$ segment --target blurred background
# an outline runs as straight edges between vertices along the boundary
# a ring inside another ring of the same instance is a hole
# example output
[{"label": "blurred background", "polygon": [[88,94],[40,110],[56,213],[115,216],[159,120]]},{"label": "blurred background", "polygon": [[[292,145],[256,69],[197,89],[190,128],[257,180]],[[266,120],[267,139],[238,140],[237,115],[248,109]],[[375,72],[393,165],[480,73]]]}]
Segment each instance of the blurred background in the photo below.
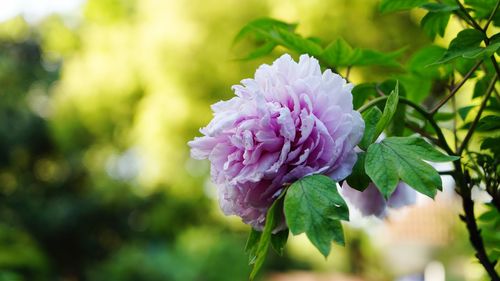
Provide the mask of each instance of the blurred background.
[{"label": "blurred background", "polygon": [[[187,144],[211,118],[209,104],[232,97],[230,86],[252,75],[258,65],[272,62],[283,50],[278,49],[269,57],[253,61],[234,60],[252,47],[244,43],[232,48],[232,39],[241,27],[252,19],[271,16],[284,21],[300,23],[297,31],[306,36],[316,36],[328,41],[342,36],[353,46],[389,51],[407,47],[402,59],[430,41],[419,29],[420,12],[379,15],[376,1],[360,0],[259,0],[251,1],[229,0],[0,0],[0,280],[143,280],[147,281],[164,280],[246,280],[250,269],[243,249],[249,228],[236,218],[224,217],[217,205],[214,188],[210,183],[208,162],[190,160]],[[270,253],[260,280],[482,280],[482,269],[473,259],[464,229],[457,217],[459,207],[452,191],[453,183],[448,182],[448,191],[439,196],[436,203],[423,199],[414,207],[391,213],[387,219],[361,218],[353,211],[353,219],[346,227],[346,248],[335,246],[327,261],[301,236],[291,238],[282,258]],[[363,68],[353,70],[352,79],[355,83],[385,79],[398,69]],[[446,46],[450,36],[437,42]]]}]

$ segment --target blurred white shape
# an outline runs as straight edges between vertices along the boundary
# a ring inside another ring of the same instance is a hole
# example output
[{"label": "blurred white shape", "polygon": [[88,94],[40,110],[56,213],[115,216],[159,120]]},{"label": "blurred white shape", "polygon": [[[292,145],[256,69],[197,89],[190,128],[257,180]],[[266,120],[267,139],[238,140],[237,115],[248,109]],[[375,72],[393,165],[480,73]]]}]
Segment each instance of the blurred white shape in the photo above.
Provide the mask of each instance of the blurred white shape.
[{"label": "blurred white shape", "polygon": [[76,10],[83,4],[85,0],[0,0],[0,22],[8,20],[18,15],[22,15],[28,23],[34,23],[53,13],[63,14],[72,12]]},{"label": "blurred white shape", "polygon": [[110,177],[116,180],[129,181],[134,179],[139,173],[143,165],[143,161],[136,149],[132,148],[126,151],[120,155],[113,155],[109,157],[106,166],[106,171]]},{"label": "blurred white shape", "polygon": [[40,86],[35,86],[30,89],[26,98],[29,106],[32,111],[39,116],[45,119],[49,117],[52,111],[52,106],[51,101],[48,95],[44,91]]},{"label": "blurred white shape", "polygon": [[491,202],[492,198],[490,194],[487,193],[484,186],[474,186],[471,191],[471,197],[474,202],[479,203],[487,203]]},{"label": "blurred white shape", "polygon": [[445,269],[442,263],[438,261],[433,261],[426,266],[424,273],[424,281],[445,281]]}]

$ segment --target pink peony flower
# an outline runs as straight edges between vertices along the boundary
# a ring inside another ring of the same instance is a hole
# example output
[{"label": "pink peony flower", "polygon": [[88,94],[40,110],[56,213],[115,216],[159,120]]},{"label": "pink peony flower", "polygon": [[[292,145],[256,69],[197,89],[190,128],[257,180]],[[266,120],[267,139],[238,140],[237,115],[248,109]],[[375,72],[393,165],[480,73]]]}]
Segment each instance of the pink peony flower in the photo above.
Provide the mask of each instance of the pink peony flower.
[{"label": "pink peony flower", "polygon": [[351,90],[353,85],[347,84],[344,79],[328,70],[322,74],[318,60],[303,54],[297,63],[286,53],[271,65],[265,64],[259,67],[255,74],[255,78],[242,80],[242,85],[233,86],[236,96],[227,101],[222,101],[212,105],[214,116],[211,122],[199,131],[205,136],[196,138],[188,143],[191,148],[191,156],[196,159],[209,159],[211,163],[211,176],[218,189],[220,206],[226,215],[238,215],[248,224],[260,231],[263,227],[267,210],[282,190],[285,183],[291,183],[307,175],[314,174],[326,174],[338,181],[349,175],[357,158],[354,148],[360,140],[364,131],[364,122],[359,113],[353,110]]},{"label": "pink peony flower", "polygon": [[352,188],[345,181],[342,186],[341,193],[350,205],[358,209],[363,216],[368,216],[373,215],[380,218],[386,217],[387,213],[387,208],[392,208],[397,209],[405,206],[414,204],[416,200],[416,191],[401,181],[397,186],[387,202],[383,197],[381,193],[373,183],[370,183],[368,187],[362,192]]}]

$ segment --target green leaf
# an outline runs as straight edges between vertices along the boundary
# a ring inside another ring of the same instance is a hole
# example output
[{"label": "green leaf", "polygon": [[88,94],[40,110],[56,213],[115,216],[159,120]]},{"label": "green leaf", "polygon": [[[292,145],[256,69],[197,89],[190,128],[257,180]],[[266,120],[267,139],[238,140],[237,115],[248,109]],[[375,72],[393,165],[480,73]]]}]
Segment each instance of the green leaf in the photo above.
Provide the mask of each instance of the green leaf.
[{"label": "green leaf", "polygon": [[324,50],[320,57],[331,67],[347,66],[351,65],[352,59],[354,52],[353,48],[342,38],[338,38],[338,39],[328,45]]},{"label": "green leaf", "polygon": [[363,83],[355,86],[352,91],[353,101],[353,105],[354,109],[358,109],[360,107],[371,97],[377,96],[376,86],[375,83]]},{"label": "green leaf", "polygon": [[255,20],[246,25],[236,36],[233,43],[236,43],[240,41],[245,37],[254,36],[257,41],[263,41],[263,42],[258,49],[245,56],[244,59],[251,59],[270,53],[276,46],[280,45],[285,47],[300,54],[306,53],[316,57],[319,57],[323,51],[320,45],[316,43],[314,39],[306,39],[295,33],[296,24],[288,24],[277,20],[266,18]]},{"label": "green leaf", "polygon": [[485,39],[485,35],[480,31],[473,29],[466,29],[458,33],[457,37],[452,40],[447,51],[445,53],[442,58],[438,60],[435,64],[439,64],[448,62],[454,59],[459,57],[470,58],[474,58],[478,56],[484,52],[484,48],[479,46],[481,42]]},{"label": "green leaf", "polygon": [[396,59],[403,53],[405,49],[395,51],[386,53],[368,49],[358,49],[360,48],[353,49],[346,41],[341,38],[339,38],[327,46],[321,55],[320,58],[331,67],[361,66],[369,66],[373,65],[388,66],[400,66]]},{"label": "green leaf", "polygon": [[[391,120],[392,120],[386,128],[385,131],[388,136],[400,136],[404,133],[406,118],[406,105],[398,102],[396,110]],[[406,95],[405,86],[399,86],[399,81],[393,79],[389,79],[379,84],[379,88],[382,92],[390,94],[397,86],[398,88],[398,97],[405,97]]]},{"label": "green leaf", "polygon": [[364,152],[360,152],[358,153],[357,154],[357,160],[353,168],[351,175],[349,175],[346,179],[346,180],[350,187],[351,187],[357,190],[361,191],[365,190],[368,186],[370,182],[370,178],[366,175],[365,170],[365,159],[366,153]]},{"label": "green leaf", "polygon": [[361,149],[366,150],[370,144],[374,142],[377,123],[381,120],[382,112],[376,107],[372,107],[371,109],[363,113],[363,118],[365,122],[365,128],[364,133],[362,139],[358,145]]},{"label": "green leaf", "polygon": [[277,45],[275,43],[271,42],[268,42],[252,51],[244,57],[238,60],[251,60],[259,58],[267,55],[271,53]]},{"label": "green leaf", "polygon": [[466,118],[468,114],[471,110],[472,109],[476,106],[474,105],[470,105],[472,106],[466,106],[459,109],[458,108],[458,113],[462,120],[465,121]]},{"label": "green leaf", "polygon": [[283,251],[288,239],[289,233],[289,229],[286,229],[271,235],[271,244],[273,249],[281,256],[283,255]]},{"label": "green leaf", "polygon": [[[249,278],[251,280],[253,280],[263,264],[267,254],[269,246],[271,242],[272,230],[275,228],[282,213],[283,202],[282,198],[285,193],[286,192],[282,192],[280,196],[276,199],[267,212],[266,218],[266,222],[255,250],[255,257],[253,260],[252,255],[250,260],[254,265]],[[248,248],[251,249],[255,247],[255,241],[257,234],[250,233],[249,242],[247,242]]]},{"label": "green leaf", "polygon": [[433,40],[437,35],[443,37],[450,18],[451,16],[451,12],[429,12],[421,19],[421,25],[425,33]]},{"label": "green leaf", "polygon": [[500,116],[493,115],[489,115],[482,118],[480,120],[478,124],[477,129],[479,131],[491,131],[500,129]]},{"label": "green leaf", "polygon": [[249,255],[249,263],[250,265],[255,263],[256,256],[257,250],[261,236],[262,232],[256,230],[252,228],[249,234],[245,248],[245,252]]},{"label": "green leaf", "polygon": [[305,232],[312,244],[326,257],[329,255],[332,241],[342,245],[345,243],[341,224],[339,220],[348,220],[349,216],[347,205],[337,191],[336,184],[331,178],[323,175],[311,175],[303,178],[297,181],[290,186],[285,197],[284,206],[286,220],[291,232],[295,235]]},{"label": "green leaf", "polygon": [[[474,13],[474,16],[479,19],[488,19],[491,14],[492,13],[495,6],[497,0],[465,0],[464,3],[471,7]],[[493,23],[497,26],[500,26],[500,13],[498,12],[494,15],[493,19]]]},{"label": "green leaf", "polygon": [[244,38],[250,35],[255,35],[259,38],[256,39],[263,39],[268,31],[274,28],[280,28],[291,31],[295,30],[297,24],[290,24],[277,20],[269,18],[260,18],[250,22],[241,29],[235,37],[232,44],[236,44]]},{"label": "green leaf", "polygon": [[397,76],[397,79],[406,90],[406,94],[407,94],[406,98],[416,103],[420,103],[427,98],[431,91],[432,87],[432,80],[428,78],[422,77],[420,75],[410,74],[403,75]]},{"label": "green leaf", "polygon": [[494,77],[493,74],[488,74],[490,75],[486,75],[476,82],[475,86],[474,87],[473,96],[471,97],[475,98],[483,96],[486,92],[489,85],[491,81]]},{"label": "green leaf", "polygon": [[407,70],[422,77],[431,79],[440,78],[443,76],[443,72],[449,72],[442,70],[443,66],[435,65],[429,65],[441,58],[446,51],[446,49],[439,46],[433,45],[429,45],[419,50],[411,57],[406,66]]},{"label": "green leaf", "polygon": [[400,63],[395,59],[402,55],[406,49],[405,48],[391,52],[385,53],[369,49],[356,49],[353,53],[351,60],[350,65],[355,66],[369,66],[373,65],[386,66],[399,67]]},{"label": "green leaf", "polygon": [[397,148],[400,152],[417,157],[418,155],[422,159],[433,162],[444,162],[453,161],[461,158],[457,156],[450,156],[443,153],[437,150],[430,144],[421,138],[415,137],[391,137],[385,139],[382,141],[384,144],[389,145],[393,148]]},{"label": "green leaf", "polygon": [[385,139],[381,142],[372,144],[368,149],[365,162],[365,170],[367,174],[379,189],[386,199],[388,199],[396,187],[400,179],[419,192],[424,194],[432,198],[436,195],[437,189],[441,189],[441,180],[437,171],[431,166],[423,161],[424,160],[435,162],[455,161],[459,157],[446,155],[438,151],[431,145],[422,139],[414,137],[390,137]]},{"label": "green leaf", "polygon": [[385,198],[388,199],[395,190],[400,178],[397,171],[398,167],[398,160],[385,146],[375,143],[370,145],[368,149],[365,161],[365,170],[367,174],[377,187]]},{"label": "green leaf", "polygon": [[420,7],[425,9],[431,12],[451,12],[460,9],[458,5],[452,5],[444,3],[427,3],[420,6]]},{"label": "green leaf", "polygon": [[496,112],[498,114],[500,114],[500,102],[499,100],[495,98],[491,98],[489,101],[489,104],[484,108],[489,111]]},{"label": "green leaf", "polygon": [[376,140],[377,138],[389,124],[397,108],[398,103],[399,99],[399,87],[397,83],[394,91],[392,91],[388,98],[381,117],[376,126],[374,136],[373,134],[372,142]]},{"label": "green leaf", "polygon": [[435,121],[448,121],[452,120],[455,116],[455,113],[453,112],[437,112],[434,116]]},{"label": "green leaf", "polygon": [[380,10],[383,14],[384,13],[399,11],[408,10],[412,8],[418,7],[429,2],[428,0],[382,0],[380,6]]},{"label": "green leaf", "polygon": [[297,34],[281,28],[273,28],[275,30],[269,31],[269,35],[268,39],[291,50],[296,52],[302,54],[306,53],[315,57],[319,57],[323,51],[320,45],[311,40],[306,39]]},{"label": "green leaf", "polygon": [[481,144],[480,148],[482,149],[480,150],[489,150],[495,155],[500,155],[500,146],[498,145],[500,142],[500,136],[496,136],[498,137],[493,137],[485,138]]}]

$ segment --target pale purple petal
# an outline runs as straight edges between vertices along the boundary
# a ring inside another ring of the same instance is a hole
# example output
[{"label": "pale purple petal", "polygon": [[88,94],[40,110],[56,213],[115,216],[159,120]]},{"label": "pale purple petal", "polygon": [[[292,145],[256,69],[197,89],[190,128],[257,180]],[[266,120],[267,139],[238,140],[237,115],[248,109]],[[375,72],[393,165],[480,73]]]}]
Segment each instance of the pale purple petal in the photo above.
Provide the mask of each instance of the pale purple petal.
[{"label": "pale purple petal", "polygon": [[359,210],[363,216],[368,216],[373,215],[379,217],[384,217],[386,210],[386,203],[383,197],[376,187],[372,183],[362,192],[350,187],[345,181],[342,186],[341,193],[344,198],[353,206]]},{"label": "pale purple petal", "polygon": [[400,208],[406,206],[415,204],[417,195],[416,191],[403,182],[400,182],[388,201],[388,206],[395,209]]},{"label": "pale purple petal", "polygon": [[416,191],[401,181],[397,186],[387,202],[383,197],[377,187],[371,182],[366,189],[362,192],[350,187],[346,182],[344,182],[341,190],[342,197],[343,196],[351,206],[359,210],[363,216],[368,216],[373,215],[380,218],[386,217],[387,212],[387,208],[400,208],[414,204],[416,200]]}]

